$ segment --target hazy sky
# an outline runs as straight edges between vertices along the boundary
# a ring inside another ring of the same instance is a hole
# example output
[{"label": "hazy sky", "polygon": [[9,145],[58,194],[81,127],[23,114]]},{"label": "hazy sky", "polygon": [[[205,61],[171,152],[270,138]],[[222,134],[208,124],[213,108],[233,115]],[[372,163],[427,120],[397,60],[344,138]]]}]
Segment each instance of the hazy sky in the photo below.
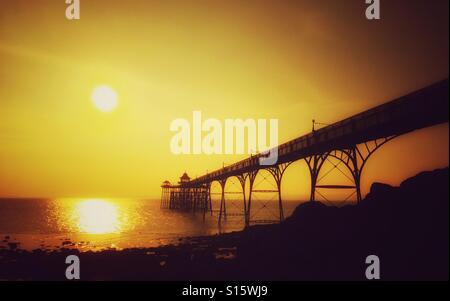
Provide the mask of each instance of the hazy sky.
[{"label": "hazy sky", "polygon": [[[280,143],[310,131],[312,118],[330,123],[448,77],[448,0],[418,1],[382,0],[381,21],[365,20],[365,0],[253,1],[137,1],[81,0],[81,21],[66,21],[64,0],[0,1],[0,196],[159,196],[161,182],[166,179],[173,181],[186,170],[192,177],[236,161],[243,156],[175,156],[170,152],[169,143],[172,136],[168,125],[176,118],[192,118],[192,110],[201,110],[205,118],[278,118]],[[419,171],[448,165],[448,124],[400,137],[384,146],[367,165],[363,181],[364,194],[373,180],[395,184]],[[283,188],[287,197],[305,197],[308,193],[309,181],[305,164],[300,162],[289,168]],[[103,84],[111,86],[119,95],[119,105],[114,112],[103,113],[95,109],[90,98],[93,88]]]}]

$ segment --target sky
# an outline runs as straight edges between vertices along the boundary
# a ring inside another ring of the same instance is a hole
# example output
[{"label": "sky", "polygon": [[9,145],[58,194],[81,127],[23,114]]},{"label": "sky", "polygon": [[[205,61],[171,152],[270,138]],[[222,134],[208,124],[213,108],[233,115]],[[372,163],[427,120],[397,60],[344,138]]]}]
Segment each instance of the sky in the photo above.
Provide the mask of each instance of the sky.
[{"label": "sky", "polygon": [[[194,177],[242,159],[246,155],[174,155],[170,150],[170,141],[174,133],[169,130],[170,123],[177,118],[192,119],[193,110],[200,110],[205,118],[227,119],[274,118],[279,120],[279,142],[284,142],[310,132],[312,119],[325,123],[331,123],[448,77],[448,0],[416,1],[397,0],[381,1],[381,21],[368,21],[365,17],[365,0],[255,1],[205,1],[81,0],[81,20],[68,21],[65,17],[66,4],[64,0],[0,1],[0,197],[159,197],[161,184],[165,179],[175,182],[184,171]],[[396,184],[420,171],[448,166],[448,123],[396,138],[381,148],[368,162],[363,175],[363,194],[367,193],[373,181]],[[305,162],[296,162],[286,172],[282,194],[287,198],[307,198],[309,178]],[[118,107],[106,113],[96,109],[91,100],[92,91],[103,84],[110,87],[118,94]],[[337,172],[327,179],[334,183],[342,180]]]}]

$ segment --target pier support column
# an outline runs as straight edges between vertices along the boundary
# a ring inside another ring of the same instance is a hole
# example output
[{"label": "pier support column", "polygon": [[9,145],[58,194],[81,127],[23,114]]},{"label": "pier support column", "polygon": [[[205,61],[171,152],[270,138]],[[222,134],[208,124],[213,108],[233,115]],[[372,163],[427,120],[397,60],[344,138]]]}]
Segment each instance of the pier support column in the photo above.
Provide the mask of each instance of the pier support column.
[{"label": "pier support column", "polygon": [[284,173],[287,168],[292,162],[287,162],[289,163],[283,163],[276,166],[267,168],[267,170],[271,173],[275,180],[278,192],[278,196],[279,216],[280,222],[284,220],[284,213],[282,200],[281,189],[282,178]]},{"label": "pier support column", "polygon": [[221,186],[221,199],[219,217],[219,224],[221,223],[222,219],[223,216],[225,220],[226,218],[226,212],[225,193],[225,187],[227,179],[226,177],[225,179],[221,179],[219,182]]},{"label": "pier support column", "polygon": [[306,162],[309,168],[311,179],[310,201],[315,201],[315,194],[318,177],[321,168],[326,160],[328,153],[323,154],[319,155],[314,155],[305,159]]},{"label": "pier support column", "polygon": [[[362,199],[361,186],[361,173],[362,169],[359,167],[358,162],[358,155],[357,157],[358,147],[356,146],[349,150],[349,152],[352,164],[351,165],[350,170],[352,174],[354,181],[356,192],[356,198],[358,204]],[[365,163],[365,161],[368,157],[362,161]]]},{"label": "pier support column", "polygon": [[192,209],[193,213],[195,213],[197,208],[197,189],[196,187],[191,189],[191,195],[190,199],[191,207],[188,209]]},{"label": "pier support column", "polygon": [[207,212],[209,210],[212,217],[213,212],[212,209],[211,191],[211,182],[205,184],[205,190],[206,188],[205,197],[206,197],[205,204],[204,214],[206,214],[206,210]]},{"label": "pier support column", "polygon": [[245,224],[247,227],[247,212],[246,195],[245,191],[246,177],[248,177],[244,174],[236,176],[238,179],[241,185],[243,197],[243,210],[244,214]]},{"label": "pier support column", "polygon": [[210,187],[211,183],[205,183],[207,184],[203,184],[201,188],[201,198],[200,196],[201,202],[201,207],[203,216],[203,220],[205,220],[206,216],[206,212],[209,210],[207,209],[211,210],[210,203]]},{"label": "pier support column", "polygon": [[211,187],[212,183],[210,182],[208,183],[207,184],[208,193],[207,196],[207,203],[209,207],[211,217],[213,214],[212,202],[211,191]]},{"label": "pier support column", "polygon": [[[256,171],[252,171],[245,174],[244,179],[248,177],[249,181],[249,192],[248,203],[246,207],[245,218],[245,226],[247,227],[250,225],[251,211],[252,196],[254,184],[258,171],[259,170],[254,170]],[[244,184],[245,186],[245,182],[244,180]]]}]

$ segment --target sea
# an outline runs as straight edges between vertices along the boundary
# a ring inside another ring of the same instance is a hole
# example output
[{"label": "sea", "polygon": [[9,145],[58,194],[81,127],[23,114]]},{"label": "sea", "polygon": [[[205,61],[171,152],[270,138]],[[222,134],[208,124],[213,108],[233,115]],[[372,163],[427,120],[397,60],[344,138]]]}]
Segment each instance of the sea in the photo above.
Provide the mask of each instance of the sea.
[{"label": "sea", "polygon": [[[10,199],[2,198],[0,202],[0,249],[34,250],[38,249],[51,250],[57,250],[63,248],[75,248],[81,251],[98,251],[107,249],[146,248],[179,243],[193,237],[206,236],[243,230],[244,226],[243,201],[227,201],[227,217],[218,222],[220,205],[219,201],[213,201],[213,210],[205,213],[188,211],[178,211],[160,208],[160,200],[154,199],[122,198],[71,198],[49,199]],[[256,201],[252,204],[251,221],[277,222],[279,218],[279,209],[277,199],[267,201]],[[283,201],[283,215],[287,218],[302,201]]]}]

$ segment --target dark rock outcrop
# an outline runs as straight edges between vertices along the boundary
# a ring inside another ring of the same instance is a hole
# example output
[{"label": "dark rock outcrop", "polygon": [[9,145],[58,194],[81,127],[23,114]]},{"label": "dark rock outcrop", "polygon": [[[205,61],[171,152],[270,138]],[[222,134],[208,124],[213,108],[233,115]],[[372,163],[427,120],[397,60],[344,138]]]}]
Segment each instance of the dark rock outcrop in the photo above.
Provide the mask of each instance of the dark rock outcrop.
[{"label": "dark rock outcrop", "polygon": [[245,267],[244,272],[248,278],[303,280],[365,280],[365,258],[369,255],[377,255],[381,262],[381,278],[387,280],[447,280],[449,271],[449,213],[448,168],[429,172],[425,172],[406,180],[398,188],[384,184],[374,183],[365,199],[358,206],[346,206],[341,208],[329,207],[317,202],[301,204],[290,218],[280,225],[250,228],[246,231],[239,247],[239,259]]}]

